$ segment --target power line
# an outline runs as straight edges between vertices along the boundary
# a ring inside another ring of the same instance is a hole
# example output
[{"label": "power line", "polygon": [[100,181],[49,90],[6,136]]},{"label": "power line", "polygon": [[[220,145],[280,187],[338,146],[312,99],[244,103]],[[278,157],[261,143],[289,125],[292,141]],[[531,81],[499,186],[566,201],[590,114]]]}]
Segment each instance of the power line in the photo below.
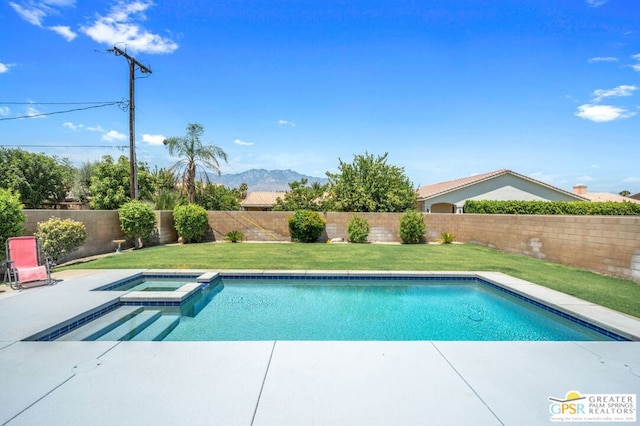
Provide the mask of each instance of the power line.
[{"label": "power line", "polygon": [[127,145],[28,145],[6,144],[0,144],[0,147],[18,147],[18,148],[22,147],[35,148],[35,147],[40,148],[116,148],[122,150],[128,147]]},{"label": "power line", "polygon": [[29,118],[33,118],[46,116],[60,114],[79,111],[91,109],[99,108],[107,106],[119,105],[122,110],[126,109],[127,105],[127,101],[117,101],[115,102],[110,102],[97,105],[94,105],[81,108],[77,108],[66,110],[47,113],[40,113],[11,117],[0,118],[0,121],[4,121],[20,119]]},{"label": "power line", "polygon": [[0,106],[1,104],[8,105],[84,105],[99,104],[116,103],[120,101],[111,101],[89,102],[6,102],[0,101]]}]

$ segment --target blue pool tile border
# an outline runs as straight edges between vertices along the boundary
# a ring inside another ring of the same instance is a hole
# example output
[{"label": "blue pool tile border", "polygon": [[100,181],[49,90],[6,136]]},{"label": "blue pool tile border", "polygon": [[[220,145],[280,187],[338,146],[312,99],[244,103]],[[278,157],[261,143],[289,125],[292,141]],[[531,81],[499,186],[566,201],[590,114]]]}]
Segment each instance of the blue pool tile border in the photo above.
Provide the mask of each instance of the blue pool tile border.
[{"label": "blue pool tile border", "polygon": [[560,310],[545,304],[537,301],[501,286],[481,278],[477,277],[478,282],[482,284],[498,290],[518,299],[531,304],[546,311],[557,315],[605,336],[618,341],[631,341],[627,338],[611,331],[579,318]]},{"label": "blue pool tile border", "polygon": [[137,275],[121,280],[115,282],[95,289],[92,291],[111,291],[136,281],[142,281],[146,279],[192,279],[195,281],[200,274],[156,274],[158,273],[150,274],[146,274],[142,273]]},{"label": "blue pool tile border", "polygon": [[223,280],[242,280],[249,279],[272,280],[307,280],[330,281],[344,280],[349,281],[475,281],[479,278],[472,276],[416,276],[370,275],[261,275],[239,274],[229,274],[221,273],[219,277]]},{"label": "blue pool tile border", "polygon": [[332,281],[336,280],[359,281],[472,281],[480,284],[485,285],[549,312],[617,341],[631,341],[628,338],[555,308],[522,295],[509,289],[491,282],[480,277],[468,275],[464,276],[443,276],[431,275],[427,276],[413,275],[408,276],[378,275],[292,275],[259,275],[237,274],[227,274],[221,273],[220,278],[228,281],[249,279],[270,280],[321,280]]},{"label": "blue pool tile border", "polygon": [[[251,279],[252,280],[301,280],[334,281],[338,280],[357,281],[470,281],[485,285],[568,320],[598,333],[616,341],[631,341],[628,338],[550,306],[532,299],[509,289],[477,276],[468,275],[464,276],[443,276],[431,275],[427,276],[413,275],[396,276],[390,275],[293,275],[270,274],[266,275],[236,274],[226,274],[222,273],[209,283],[202,283],[200,291],[195,292],[181,301],[147,301],[125,302],[117,300],[113,303],[43,335],[37,335],[37,338],[30,337],[24,340],[51,341],[97,318],[122,306],[165,307],[179,307],[201,293],[201,289],[211,284],[226,280],[230,281]],[[144,278],[153,279],[195,279],[200,275],[196,274],[141,274],[94,290],[106,291]]]},{"label": "blue pool tile border", "polygon": [[115,302],[79,318],[73,321],[48,333],[40,335],[36,334],[37,338],[30,337],[23,340],[28,341],[51,341],[56,339],[67,333],[76,329],[116,309],[122,305],[119,301],[115,301]]}]

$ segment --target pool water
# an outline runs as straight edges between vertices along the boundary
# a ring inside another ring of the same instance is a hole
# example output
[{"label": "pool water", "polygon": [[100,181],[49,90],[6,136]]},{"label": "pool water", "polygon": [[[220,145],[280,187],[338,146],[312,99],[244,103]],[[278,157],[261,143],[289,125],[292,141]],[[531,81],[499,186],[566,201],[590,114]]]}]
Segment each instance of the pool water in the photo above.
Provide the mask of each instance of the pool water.
[{"label": "pool water", "polygon": [[183,306],[180,322],[163,340],[168,341],[282,340],[465,340],[486,341],[543,340],[556,341],[611,340],[601,334],[477,281],[411,281],[410,285],[389,285],[388,281],[368,281],[364,284],[354,281],[331,281],[326,285],[317,283],[298,285],[294,281],[234,280],[227,282],[223,279],[221,284],[209,286],[187,306]]},{"label": "pool water", "polygon": [[176,290],[186,284],[195,281],[192,279],[187,278],[181,279],[172,279],[150,278],[142,277],[134,280],[129,280],[123,283],[118,283],[114,285],[110,285],[102,288],[98,288],[99,291],[166,291],[168,292]]}]

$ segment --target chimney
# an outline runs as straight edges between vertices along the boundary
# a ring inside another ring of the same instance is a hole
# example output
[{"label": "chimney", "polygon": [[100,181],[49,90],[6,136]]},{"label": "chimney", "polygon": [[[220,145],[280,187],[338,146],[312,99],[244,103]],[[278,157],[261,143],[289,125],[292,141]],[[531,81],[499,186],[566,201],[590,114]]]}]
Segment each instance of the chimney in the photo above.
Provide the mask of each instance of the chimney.
[{"label": "chimney", "polygon": [[587,186],[582,184],[578,184],[580,185],[575,185],[573,188],[573,193],[579,195],[585,195],[587,191]]}]

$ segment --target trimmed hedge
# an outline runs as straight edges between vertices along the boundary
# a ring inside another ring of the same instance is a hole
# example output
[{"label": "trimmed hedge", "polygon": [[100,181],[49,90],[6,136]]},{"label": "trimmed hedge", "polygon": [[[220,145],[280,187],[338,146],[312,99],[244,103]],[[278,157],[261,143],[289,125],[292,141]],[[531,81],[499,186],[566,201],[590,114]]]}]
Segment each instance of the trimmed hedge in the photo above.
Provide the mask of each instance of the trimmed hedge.
[{"label": "trimmed hedge", "polygon": [[147,241],[156,229],[156,220],[154,211],[150,206],[138,200],[131,200],[121,206],[118,210],[122,230],[127,237],[133,240],[136,248],[140,248],[140,240]]},{"label": "trimmed hedge", "polygon": [[203,241],[207,231],[209,229],[208,214],[204,208],[196,204],[186,204],[184,205],[176,206],[173,211],[173,215],[176,229],[178,234],[182,239],[184,243],[198,243]]},{"label": "trimmed hedge", "polygon": [[399,230],[400,240],[405,244],[416,244],[424,241],[427,228],[424,219],[424,214],[414,210],[408,210],[404,215],[400,217]]},{"label": "trimmed hedge", "polygon": [[327,221],[316,212],[307,210],[297,210],[288,220],[289,229],[291,234],[291,238],[292,242],[310,243],[317,241],[324,229]]},{"label": "trimmed hedge", "polygon": [[583,202],[579,201],[575,202],[557,201],[521,201],[467,200],[464,207],[464,213],[483,214],[512,214],[535,215],[594,215],[633,216],[640,215],[640,204],[629,202]]},{"label": "trimmed hedge", "polygon": [[370,231],[370,227],[367,220],[356,215],[354,215],[349,219],[348,226],[348,238],[350,242],[355,243],[362,243],[366,242],[368,236]]},{"label": "trimmed hedge", "polygon": [[39,241],[44,254],[51,259],[54,263],[58,263],[63,256],[79,249],[85,242],[88,236],[85,225],[81,222],[68,218],[64,220],[58,217],[52,217],[48,220],[37,224],[37,230],[35,234]]}]

